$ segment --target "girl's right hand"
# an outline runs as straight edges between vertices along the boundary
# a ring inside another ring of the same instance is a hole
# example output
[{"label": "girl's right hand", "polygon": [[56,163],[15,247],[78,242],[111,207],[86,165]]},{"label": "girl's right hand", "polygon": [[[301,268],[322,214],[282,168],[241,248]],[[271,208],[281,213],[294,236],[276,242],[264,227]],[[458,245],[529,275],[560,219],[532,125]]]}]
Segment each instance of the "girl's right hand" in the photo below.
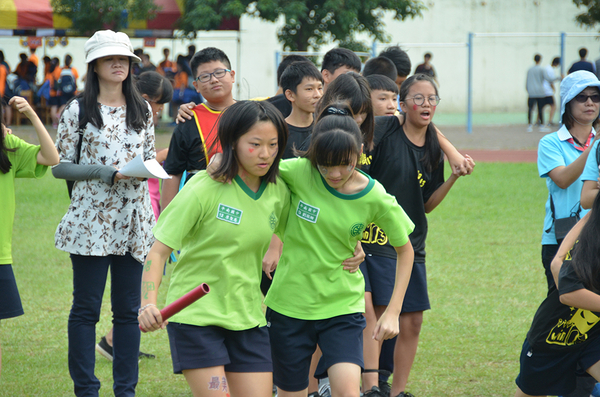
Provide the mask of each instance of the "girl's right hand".
[{"label": "girl's right hand", "polygon": [[138,320],[140,327],[143,332],[152,332],[161,329],[165,329],[168,321],[163,322],[162,317],[160,311],[156,306],[148,306],[138,315]]},{"label": "girl's right hand", "polygon": [[28,119],[32,120],[32,117],[37,117],[36,113],[35,112],[25,98],[17,96],[15,96],[9,100],[8,105],[11,106],[14,104],[19,112],[25,115]]}]

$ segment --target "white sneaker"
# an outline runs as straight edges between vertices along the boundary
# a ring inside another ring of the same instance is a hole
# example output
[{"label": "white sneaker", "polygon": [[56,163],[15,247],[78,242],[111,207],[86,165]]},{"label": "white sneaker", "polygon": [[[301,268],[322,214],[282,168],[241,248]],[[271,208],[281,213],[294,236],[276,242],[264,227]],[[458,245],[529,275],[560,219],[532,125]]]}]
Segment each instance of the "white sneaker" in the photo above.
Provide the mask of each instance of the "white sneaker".
[{"label": "white sneaker", "polygon": [[551,132],[551,128],[546,125],[542,126],[539,129],[540,132]]},{"label": "white sneaker", "polygon": [[530,123],[527,128],[527,132],[532,132],[533,130],[532,126]]}]

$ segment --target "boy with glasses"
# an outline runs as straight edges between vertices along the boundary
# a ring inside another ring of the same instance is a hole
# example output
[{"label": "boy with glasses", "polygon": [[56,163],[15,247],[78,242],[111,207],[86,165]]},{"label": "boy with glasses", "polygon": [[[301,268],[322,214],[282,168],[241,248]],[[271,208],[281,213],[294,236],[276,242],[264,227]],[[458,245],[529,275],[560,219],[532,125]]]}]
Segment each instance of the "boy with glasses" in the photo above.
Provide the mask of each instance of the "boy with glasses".
[{"label": "boy with glasses", "polygon": [[204,169],[212,156],[217,152],[222,152],[217,137],[218,120],[221,112],[234,103],[232,88],[235,81],[235,72],[231,70],[230,60],[224,52],[214,47],[208,47],[200,51],[193,56],[190,63],[194,79],[193,84],[197,92],[205,98],[206,102],[192,108],[194,121],[177,125],[172,136],[167,158],[163,167],[172,178],[164,180],[162,195],[162,209],[166,207],[178,192],[183,172],[187,171],[187,180],[197,172]]}]

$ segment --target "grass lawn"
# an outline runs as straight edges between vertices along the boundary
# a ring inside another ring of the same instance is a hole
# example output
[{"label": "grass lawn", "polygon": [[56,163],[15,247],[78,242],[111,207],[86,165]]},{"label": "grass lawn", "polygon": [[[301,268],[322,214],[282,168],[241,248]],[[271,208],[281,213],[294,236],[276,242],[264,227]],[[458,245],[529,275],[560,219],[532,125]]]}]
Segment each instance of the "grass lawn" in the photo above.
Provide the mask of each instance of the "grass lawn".
[{"label": "grass lawn", "polygon": [[[520,348],[535,310],[545,295],[545,280],[540,258],[540,240],[546,191],[544,182],[538,178],[536,164],[510,164],[480,163],[473,175],[459,180],[445,201],[431,214],[427,251],[428,278],[432,310],[426,313],[418,352],[407,390],[418,396],[509,396],[514,394]],[[0,396],[72,396],[72,385],[67,366],[67,319],[71,301],[72,275],[68,254],[54,248],[54,232],[68,205],[65,182],[54,179],[49,173],[39,181],[17,180],[17,210],[13,240],[14,269],[25,309],[25,316],[4,320],[0,325],[0,340],[3,350],[3,368],[0,386]],[[158,355],[155,360],[142,360],[140,364],[140,381],[137,389],[140,396],[191,396],[184,377],[173,375],[166,331],[142,335],[141,350]],[[97,355],[96,373],[102,383],[101,396],[112,396],[111,363]],[[110,304],[108,288],[104,300],[102,319],[97,327],[98,337],[110,329]],[[171,266],[160,292],[164,302]]]}]

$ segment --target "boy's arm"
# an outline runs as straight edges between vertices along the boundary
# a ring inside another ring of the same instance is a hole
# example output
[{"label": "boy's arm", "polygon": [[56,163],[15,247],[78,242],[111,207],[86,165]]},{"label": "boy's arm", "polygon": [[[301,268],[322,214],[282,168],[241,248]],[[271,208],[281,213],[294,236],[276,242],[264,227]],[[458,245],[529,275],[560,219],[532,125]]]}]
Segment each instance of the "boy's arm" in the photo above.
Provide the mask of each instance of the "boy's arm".
[{"label": "boy's arm", "polygon": [[58,152],[50,136],[38,116],[24,97],[15,96],[9,101],[8,105],[11,106],[14,104],[19,112],[26,115],[26,116],[31,122],[37,134],[40,144],[40,150],[37,155],[37,163],[42,165],[51,166],[55,165],[59,163],[59,157]]},{"label": "boy's arm", "polygon": [[141,305],[138,318],[139,323],[144,332],[153,331],[166,327],[166,322],[163,323],[160,311],[156,306],[157,302],[158,290],[162,280],[163,269],[167,259],[173,250],[173,249],[157,240],[156,240],[146,258],[143,272],[141,294]]},{"label": "boy's arm", "polygon": [[402,307],[405,294],[411,275],[414,258],[414,249],[409,239],[406,244],[400,247],[394,247],[397,253],[397,262],[395,283],[390,303],[378,321],[373,333],[373,339],[380,341],[392,338],[399,334],[399,317]]}]

